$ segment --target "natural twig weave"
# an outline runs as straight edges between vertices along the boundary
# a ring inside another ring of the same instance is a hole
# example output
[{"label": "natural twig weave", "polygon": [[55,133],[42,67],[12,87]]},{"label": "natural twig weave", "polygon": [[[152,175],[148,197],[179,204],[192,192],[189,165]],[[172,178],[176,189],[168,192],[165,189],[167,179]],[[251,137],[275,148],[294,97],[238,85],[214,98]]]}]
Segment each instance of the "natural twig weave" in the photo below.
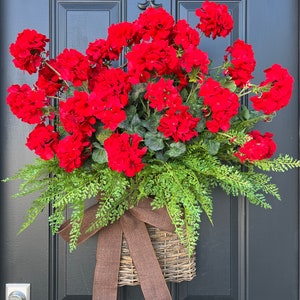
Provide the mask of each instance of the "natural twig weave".
[{"label": "natural twig weave", "polygon": [[[189,257],[187,248],[181,243],[176,233],[167,232],[151,226],[147,226],[150,238],[163,274],[167,282],[173,282],[190,281],[196,276],[195,255]],[[125,238],[123,238],[120,267],[118,285],[121,286],[127,285],[132,286],[139,284],[138,276],[129,251]]]}]

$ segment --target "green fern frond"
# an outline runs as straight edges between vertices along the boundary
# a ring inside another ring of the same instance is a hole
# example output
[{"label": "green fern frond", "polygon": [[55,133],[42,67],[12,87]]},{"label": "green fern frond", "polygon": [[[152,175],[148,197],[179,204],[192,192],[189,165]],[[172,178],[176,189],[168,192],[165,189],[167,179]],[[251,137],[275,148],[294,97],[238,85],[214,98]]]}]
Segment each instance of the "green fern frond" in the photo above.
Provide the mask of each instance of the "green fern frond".
[{"label": "green fern frond", "polygon": [[89,227],[88,231],[105,226],[114,222],[120,218],[124,213],[124,212],[137,203],[136,197],[131,197],[130,190],[134,188],[130,184],[129,179],[125,175],[121,173],[117,173],[108,168],[101,170],[98,174],[101,183],[98,187],[98,191],[100,199],[95,222]]},{"label": "green fern frond", "polygon": [[53,235],[59,231],[61,225],[65,220],[65,211],[63,210],[57,210],[53,211],[51,215],[50,215],[48,219],[51,230]]},{"label": "green fern frond", "polygon": [[281,200],[281,197],[279,193],[279,189],[278,189],[277,185],[270,183],[272,179],[272,177],[265,174],[260,173],[246,172],[245,174],[249,179],[257,188],[255,189],[260,190],[265,194],[268,194],[273,196],[274,197],[279,200]]},{"label": "green fern frond", "polygon": [[294,168],[299,168],[300,166],[300,161],[295,159],[292,157],[286,154],[287,155],[279,155],[278,157],[271,160],[267,159],[258,161],[255,161],[254,165],[264,171],[283,172],[287,171]]},{"label": "green fern frond", "polygon": [[70,251],[72,251],[76,249],[76,245],[80,234],[80,230],[84,214],[84,205],[85,199],[78,199],[72,206],[71,204],[72,212],[70,220],[71,227],[70,234],[70,241],[69,243]]},{"label": "green fern frond", "polygon": [[240,119],[235,122],[232,122],[231,127],[231,129],[237,131],[237,132],[246,133],[253,129],[256,124],[262,121],[271,120],[269,119],[273,116],[266,115],[256,112],[252,112],[252,114],[247,118],[242,120]]},{"label": "green fern frond", "polygon": [[[186,244],[190,255],[194,251],[198,238],[202,211],[206,214],[211,223],[213,223],[213,207],[212,190],[218,186],[226,193],[231,196],[237,197],[241,195],[251,203],[267,209],[271,208],[265,196],[270,195],[280,200],[280,195],[277,186],[271,182],[272,177],[256,170],[283,172],[293,168],[300,167],[300,162],[287,155],[270,160],[257,161],[253,163],[246,162],[244,169],[232,155],[235,147],[243,143],[247,135],[238,131],[236,126],[227,132],[214,135],[205,132],[207,141],[199,141],[187,146],[185,154],[165,162],[154,159],[132,178],[128,178],[122,173],[113,171],[104,164],[97,164],[77,169],[70,173],[60,168],[57,159],[46,161],[38,159],[34,164],[25,166],[15,175],[5,180],[23,179],[18,193],[13,196],[20,197],[39,192],[28,211],[20,232],[24,230],[31,224],[41,212],[51,204],[49,223],[53,234],[57,233],[61,225],[65,221],[66,211],[70,212],[70,220],[72,227],[70,234],[70,251],[74,250],[78,239],[86,205],[89,199],[98,198],[99,204],[95,220],[88,231],[106,226],[118,220],[126,211],[134,206],[144,197],[149,197],[153,199],[152,204],[153,209],[166,207],[181,241]],[[222,151],[217,149],[218,144],[222,144]],[[229,157],[225,162],[223,157]]]}]

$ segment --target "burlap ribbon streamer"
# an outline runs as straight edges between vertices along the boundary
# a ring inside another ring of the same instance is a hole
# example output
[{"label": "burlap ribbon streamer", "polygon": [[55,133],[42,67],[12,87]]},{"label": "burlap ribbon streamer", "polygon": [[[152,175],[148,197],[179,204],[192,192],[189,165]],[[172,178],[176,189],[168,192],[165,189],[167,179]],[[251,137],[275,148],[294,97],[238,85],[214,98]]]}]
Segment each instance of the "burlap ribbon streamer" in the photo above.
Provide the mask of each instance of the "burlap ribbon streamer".
[{"label": "burlap ribbon streamer", "polygon": [[[98,204],[86,209],[81,228],[81,234],[78,240],[78,244],[82,243],[98,232],[98,240],[96,256],[96,263],[94,275],[93,296],[92,300],[117,300],[117,295],[118,279],[123,233],[126,239],[132,259],[136,268],[141,287],[145,300],[172,300],[171,296],[158,262],[145,223],[149,224],[165,231],[174,232],[174,227],[165,208],[153,210],[149,198],[139,202],[137,206],[129,210],[117,221],[109,226],[98,229],[91,232],[86,232],[95,219]],[[60,229],[59,234],[63,239],[69,242],[69,235],[71,228],[70,221],[66,221]]]}]

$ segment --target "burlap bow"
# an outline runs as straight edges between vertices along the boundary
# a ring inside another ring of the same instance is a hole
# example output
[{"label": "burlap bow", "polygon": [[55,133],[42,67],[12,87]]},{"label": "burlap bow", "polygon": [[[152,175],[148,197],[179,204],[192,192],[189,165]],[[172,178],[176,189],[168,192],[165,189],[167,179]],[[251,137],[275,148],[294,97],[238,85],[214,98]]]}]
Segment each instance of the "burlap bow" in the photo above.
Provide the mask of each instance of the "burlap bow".
[{"label": "burlap bow", "polygon": [[[146,223],[165,231],[174,232],[174,227],[166,209],[164,208],[153,210],[148,198],[139,202],[137,206],[129,210],[117,221],[109,226],[98,229],[91,232],[86,232],[95,219],[98,204],[86,209],[81,228],[81,234],[78,240],[78,244],[82,243],[98,232],[98,240],[96,256],[96,263],[94,275],[93,296],[92,300],[113,300],[117,299],[118,276],[119,272],[122,241],[122,236],[124,233],[132,259],[136,268],[141,287],[145,300],[171,300],[171,296],[158,262],[145,224]],[[59,234],[63,239],[69,242],[69,235],[71,228],[70,219],[64,223],[60,229]]]}]

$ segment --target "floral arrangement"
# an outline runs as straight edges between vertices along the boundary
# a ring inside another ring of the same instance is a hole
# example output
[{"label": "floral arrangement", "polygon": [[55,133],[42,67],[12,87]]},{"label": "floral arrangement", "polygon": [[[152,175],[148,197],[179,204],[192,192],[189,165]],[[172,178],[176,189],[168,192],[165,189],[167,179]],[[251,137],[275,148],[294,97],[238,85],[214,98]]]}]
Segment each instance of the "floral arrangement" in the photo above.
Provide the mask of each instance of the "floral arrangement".
[{"label": "floral arrangement", "polygon": [[[26,146],[40,157],[31,164],[27,165],[8,180],[21,178],[20,191],[14,196],[22,196],[39,191],[39,196],[33,201],[21,230],[27,228],[41,211],[51,203],[53,208],[49,221],[54,234],[65,220],[65,209],[71,208],[70,249],[75,249],[85,208],[95,196],[100,198],[96,219],[89,230],[113,223],[143,198],[151,196],[153,209],[166,207],[178,234],[183,239],[185,229],[187,246],[191,253],[196,245],[202,212],[212,221],[213,206],[212,191],[218,186],[231,196],[243,195],[253,204],[266,208],[271,208],[266,199],[267,193],[280,199],[279,190],[265,171],[283,171],[300,166],[300,162],[286,154],[275,157],[276,145],[270,132],[262,133],[254,128],[258,122],[271,122],[278,111],[288,105],[292,94],[293,79],[286,69],[276,63],[265,71],[265,80],[257,85],[252,82],[256,63],[252,46],[239,38],[225,50],[223,65],[215,67],[207,54],[199,47],[201,35],[214,39],[227,36],[233,28],[233,20],[226,6],[207,1],[195,12],[200,21],[194,29],[184,20],[174,21],[173,17],[162,8],[148,8],[133,22],[125,22],[110,25],[106,39],[98,39],[88,45],[85,55],[74,49],[65,49],[55,58],[50,58],[46,48],[49,39],[44,35],[28,28],[18,34],[16,41],[10,45],[14,66],[31,74],[38,74],[34,86],[15,84],[8,88],[7,103],[14,114],[24,122],[35,126],[27,138]],[[243,105],[243,97],[249,97],[252,110]]]}]

